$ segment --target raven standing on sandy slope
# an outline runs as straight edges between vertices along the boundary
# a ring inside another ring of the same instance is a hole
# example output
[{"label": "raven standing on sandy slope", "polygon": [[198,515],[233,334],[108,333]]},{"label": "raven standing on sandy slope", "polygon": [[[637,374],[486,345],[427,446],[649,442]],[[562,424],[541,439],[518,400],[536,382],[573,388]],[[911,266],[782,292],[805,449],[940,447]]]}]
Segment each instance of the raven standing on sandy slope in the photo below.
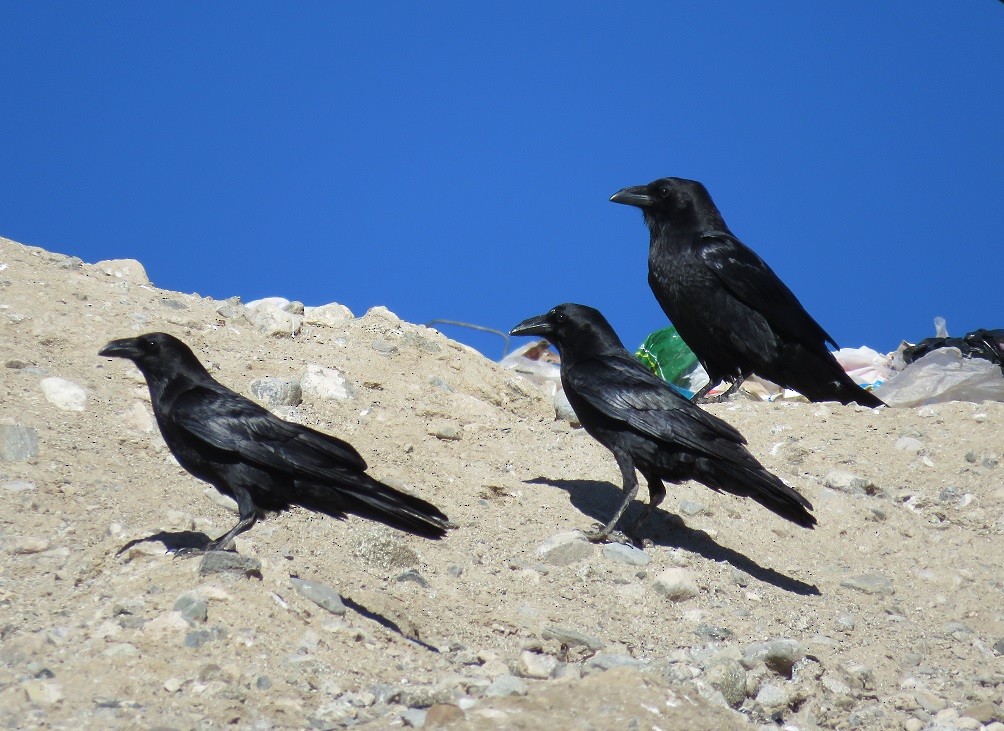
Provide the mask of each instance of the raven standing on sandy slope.
[{"label": "raven standing on sandy slope", "polygon": [[872,408],[883,405],[882,401],[853,382],[826,347],[826,343],[837,344],[806,311],[796,297],[763,260],[731,233],[705,187],[698,181],[669,177],[645,185],[623,188],[609,200],[641,208],[650,231],[649,282],[657,300],[679,333],[709,374],[710,382],[694,397],[696,402],[723,379],[733,383],[722,399],[735,392],[746,378],[754,373],[783,387],[794,389],[813,401],[855,402]]},{"label": "raven standing on sandy slope", "polygon": [[131,359],[146,378],[157,423],[170,450],[184,469],[235,499],[239,508],[239,521],[233,529],[207,546],[205,550],[225,550],[236,536],[252,527],[265,512],[285,510],[295,505],[340,518],[350,512],[426,538],[440,538],[450,526],[447,516],[428,502],[390,488],[364,473],[367,464],[350,444],[307,427],[282,420],[255,403],[215,381],[186,344],[167,333],[153,333],[109,342],[98,355]]},{"label": "raven standing on sandy slope", "polygon": [[606,319],[594,308],[568,303],[518,324],[510,335],[537,335],[548,339],[559,350],[561,381],[567,398],[585,430],[613,453],[623,476],[624,501],[604,528],[586,535],[596,542],[608,537],[638,492],[637,469],[646,478],[649,488],[649,503],[628,531],[632,531],[658,506],[666,494],[663,479],[676,484],[691,478],[715,490],[751,498],[773,512],[801,526],[811,528],[817,521],[808,511],[813,507],[805,498],[768,471],[745,448],[746,439],[729,424],[695,406],[628,353]]}]

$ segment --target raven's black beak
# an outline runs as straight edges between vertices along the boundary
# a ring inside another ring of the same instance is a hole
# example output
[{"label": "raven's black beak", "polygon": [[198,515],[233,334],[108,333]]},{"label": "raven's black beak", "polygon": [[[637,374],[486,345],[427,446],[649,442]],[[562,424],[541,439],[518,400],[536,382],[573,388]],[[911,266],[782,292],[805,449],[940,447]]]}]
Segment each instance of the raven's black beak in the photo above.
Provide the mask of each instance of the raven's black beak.
[{"label": "raven's black beak", "polygon": [[531,336],[535,335],[539,336],[548,337],[551,332],[551,325],[547,318],[547,315],[539,315],[524,320],[512,329],[509,334],[512,336]]},{"label": "raven's black beak", "polygon": [[648,191],[647,186],[630,186],[622,189],[609,198],[611,202],[619,203],[643,208],[651,205],[654,201]]},{"label": "raven's black beak", "polygon": [[115,357],[129,359],[134,359],[139,357],[143,354],[134,338],[123,338],[125,339],[114,340],[105,345],[97,354],[105,357]]}]

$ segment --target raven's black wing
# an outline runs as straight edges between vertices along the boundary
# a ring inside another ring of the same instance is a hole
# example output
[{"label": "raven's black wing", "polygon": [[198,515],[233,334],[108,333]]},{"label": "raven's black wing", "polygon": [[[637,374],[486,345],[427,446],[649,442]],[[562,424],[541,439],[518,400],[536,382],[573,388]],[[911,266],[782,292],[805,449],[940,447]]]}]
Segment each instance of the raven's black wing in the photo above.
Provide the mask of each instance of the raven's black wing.
[{"label": "raven's black wing", "polygon": [[814,350],[829,343],[838,348],[836,343],[808,313],[791,291],[759,256],[737,239],[725,233],[704,234],[699,241],[699,256],[707,268],[715,274],[725,288],[744,304],[762,316],[768,325],[780,335]]},{"label": "raven's black wing", "polygon": [[190,389],[177,398],[170,408],[170,417],[174,425],[192,437],[220,449],[232,452],[251,463],[305,477],[328,479],[336,472],[346,470],[361,471],[366,469],[367,463],[349,443],[302,425],[284,421],[257,404],[223,387],[201,385]]},{"label": "raven's black wing", "polygon": [[721,438],[736,444],[746,444],[744,437],[729,424],[693,405],[661,379],[625,353],[623,356],[606,356],[577,362],[564,372],[565,387],[571,389],[592,406],[609,418],[619,421],[656,440],[686,447],[695,451],[712,454],[714,450],[709,443]]}]

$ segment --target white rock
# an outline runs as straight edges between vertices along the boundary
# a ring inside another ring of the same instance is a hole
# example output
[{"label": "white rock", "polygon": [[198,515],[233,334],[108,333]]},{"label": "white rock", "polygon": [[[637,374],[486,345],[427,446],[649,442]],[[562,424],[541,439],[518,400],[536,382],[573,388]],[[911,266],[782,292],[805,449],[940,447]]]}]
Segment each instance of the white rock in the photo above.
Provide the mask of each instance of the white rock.
[{"label": "white rock", "polygon": [[63,696],[59,685],[55,682],[44,680],[30,680],[22,686],[27,695],[30,702],[36,705],[51,705],[61,700]]},{"label": "white rock", "polygon": [[113,259],[100,261],[94,264],[95,268],[109,276],[124,280],[134,284],[151,284],[144,267],[139,261],[132,259]]},{"label": "white rock", "polygon": [[184,682],[180,679],[175,677],[171,677],[165,681],[163,686],[165,690],[169,693],[174,693],[178,691],[182,686]]},{"label": "white rock", "polygon": [[558,534],[550,537],[539,546],[537,550],[538,556],[545,562],[552,565],[566,565],[578,561],[587,557],[592,553],[594,548],[593,544],[586,540],[583,534],[577,530]]},{"label": "white rock", "polygon": [[299,333],[303,322],[302,316],[290,313],[267,304],[262,304],[256,307],[248,306],[245,315],[246,319],[261,333],[268,336],[281,337],[293,337]]},{"label": "white rock", "polygon": [[353,398],[356,392],[348,381],[339,371],[316,364],[308,364],[305,372],[300,380],[300,386],[303,394],[314,398],[342,400]]},{"label": "white rock", "polygon": [[5,542],[7,548],[11,553],[20,554],[32,554],[41,552],[47,550],[50,545],[49,539],[43,537],[23,536],[17,536]]},{"label": "white rock", "polygon": [[541,654],[530,651],[525,651],[521,653],[519,664],[519,670],[521,675],[531,678],[544,679],[548,678],[559,662],[555,657],[545,654]]},{"label": "white rock", "polygon": [[861,495],[866,494],[870,482],[864,478],[850,472],[839,470],[830,470],[824,478],[824,484],[828,487],[835,490],[849,494],[857,494]]},{"label": "white rock", "polygon": [[316,307],[306,307],[304,312],[305,322],[309,324],[326,326],[330,327],[338,325],[354,318],[353,314],[349,308],[343,305],[336,303],[330,303]]},{"label": "white rock", "polygon": [[766,708],[772,708],[786,705],[788,701],[788,695],[785,689],[779,685],[771,684],[763,684],[756,695],[756,701],[762,706]]},{"label": "white rock", "polygon": [[48,401],[62,410],[75,411],[84,411],[86,407],[87,393],[83,387],[71,381],[57,377],[47,377],[40,382],[41,390]]},{"label": "white rock", "polygon": [[681,568],[669,568],[660,573],[655,579],[653,586],[654,590],[672,601],[683,601],[696,596],[699,592],[696,582],[690,572]]},{"label": "white rock", "polygon": [[373,306],[365,313],[364,318],[380,320],[384,321],[386,324],[396,326],[402,322],[399,317],[384,306]]},{"label": "white rock", "polygon": [[913,437],[906,436],[898,438],[894,445],[897,450],[902,451],[908,451],[913,453],[917,453],[924,448],[923,442]]},{"label": "white rock", "polygon": [[611,543],[603,546],[602,553],[604,557],[614,561],[640,567],[648,564],[651,559],[644,551],[633,546],[619,543]]},{"label": "white rock", "polygon": [[171,611],[158,616],[143,625],[141,630],[143,634],[151,636],[160,636],[168,634],[183,632],[189,628],[189,625],[180,612],[176,611]]},{"label": "white rock", "polygon": [[251,309],[256,309],[260,307],[266,307],[281,310],[285,307],[290,304],[290,300],[282,297],[267,297],[247,302],[244,306]]},{"label": "white rock", "polygon": [[21,480],[10,481],[4,482],[2,486],[5,491],[15,493],[35,490],[37,486],[33,482]]}]

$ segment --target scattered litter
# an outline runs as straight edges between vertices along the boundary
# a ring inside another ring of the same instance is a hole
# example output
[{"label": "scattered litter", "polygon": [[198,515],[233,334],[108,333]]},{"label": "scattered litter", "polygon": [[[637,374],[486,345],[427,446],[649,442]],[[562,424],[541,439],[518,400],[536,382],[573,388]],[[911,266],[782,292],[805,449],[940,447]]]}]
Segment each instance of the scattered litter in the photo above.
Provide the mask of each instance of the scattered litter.
[{"label": "scattered litter", "polygon": [[[938,316],[934,321],[937,335],[914,345],[904,341],[896,351],[884,355],[869,347],[841,348],[832,354],[857,385],[872,391],[889,406],[902,407],[922,406],[947,401],[1004,401],[1004,329],[977,329],[960,338],[949,337],[944,319]],[[652,332],[634,354],[639,360],[688,399],[707,383],[709,376],[673,326]],[[561,390],[559,356],[542,340],[522,347],[502,359],[502,365],[523,375],[553,396]],[[803,395],[752,375],[744,381],[740,391],[747,398],[766,401],[806,401]],[[710,394],[721,392],[728,384],[719,384]]]},{"label": "scattered litter", "polygon": [[919,406],[948,401],[1004,401],[1004,329],[978,329],[961,338],[949,338],[943,317],[934,320],[937,336],[912,345],[904,341],[895,353],[890,354],[894,375],[874,392],[890,406],[906,407]]},{"label": "scattered litter", "polygon": [[652,333],[643,341],[634,356],[665,381],[689,399],[708,382],[709,377],[695,355],[686,344],[675,328],[671,326]]},{"label": "scattered litter", "polygon": [[513,370],[543,389],[550,396],[554,396],[561,387],[560,376],[559,356],[550,349],[549,343],[545,340],[540,340],[523,346],[511,352],[500,361],[500,365],[504,368]]}]

